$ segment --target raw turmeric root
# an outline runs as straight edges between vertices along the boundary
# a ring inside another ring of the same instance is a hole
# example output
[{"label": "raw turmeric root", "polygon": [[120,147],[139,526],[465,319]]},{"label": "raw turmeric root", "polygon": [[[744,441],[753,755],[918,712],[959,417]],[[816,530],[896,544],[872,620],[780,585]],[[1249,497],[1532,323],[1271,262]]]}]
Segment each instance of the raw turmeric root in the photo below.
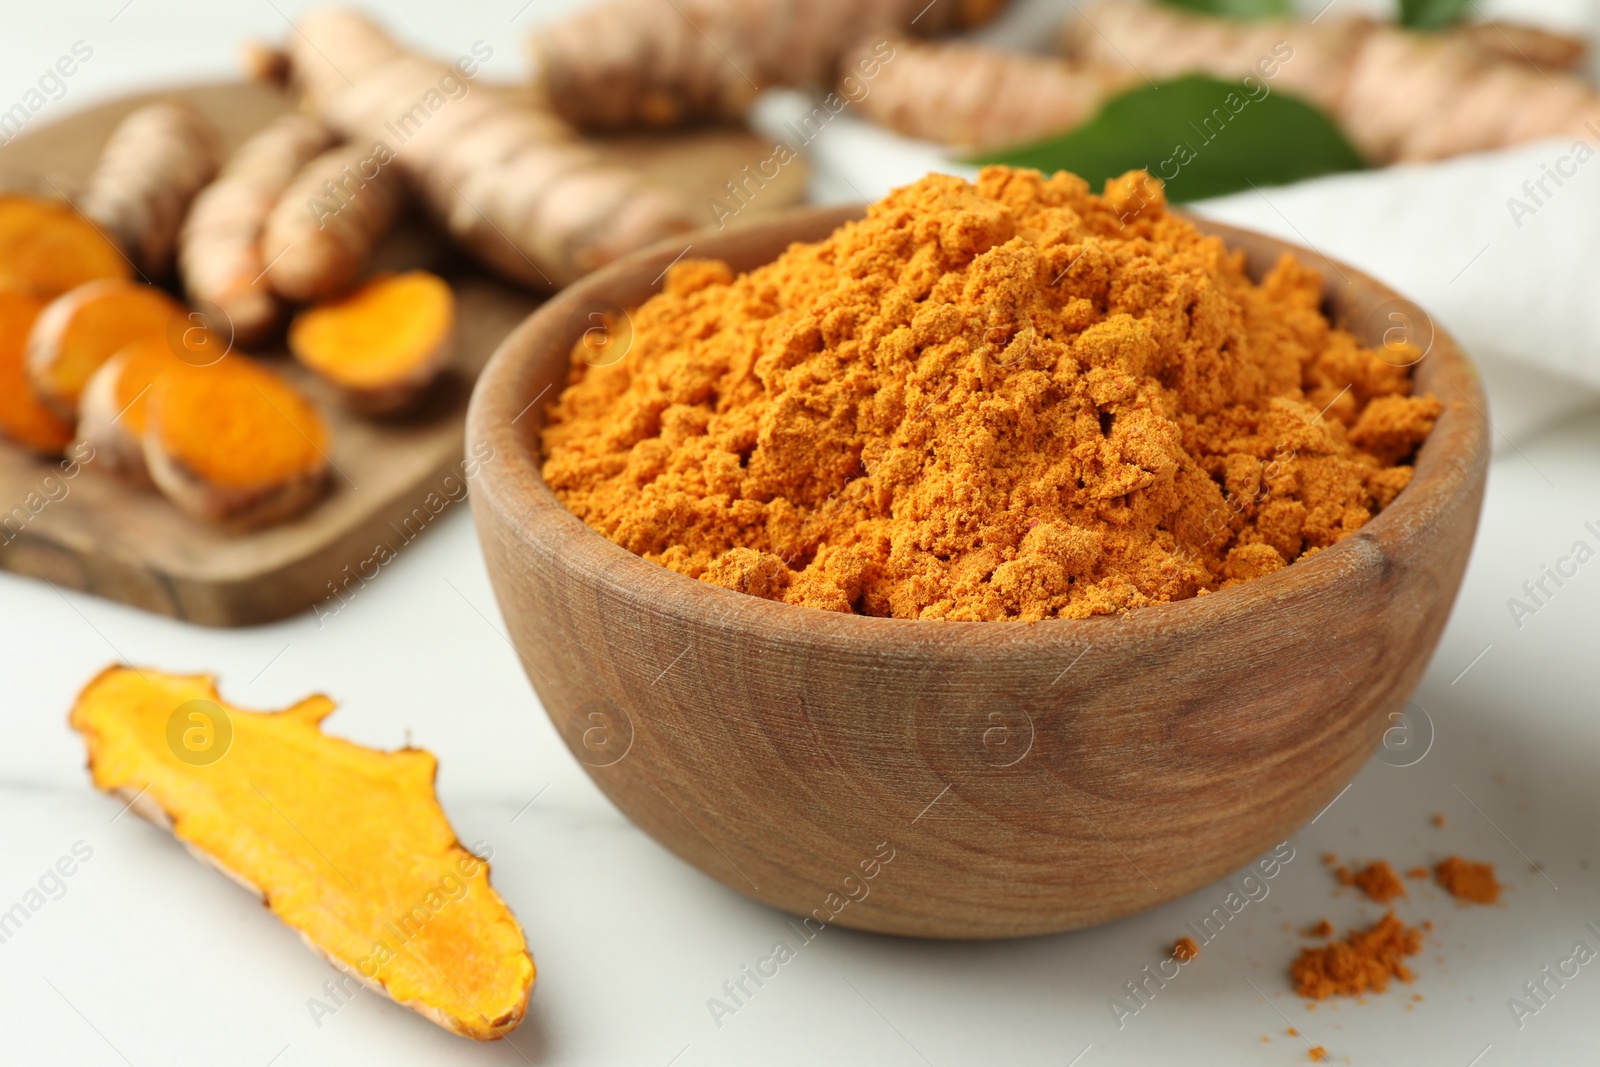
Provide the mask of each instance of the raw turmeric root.
[{"label": "raw turmeric root", "polygon": [[94,785],[127,801],[134,812],[171,831],[195,856],[261,897],[268,908],[333,965],[453,1033],[483,1041],[502,1038],[522,1022],[536,972],[520,925],[490,884],[487,862],[461,847],[433,792],[436,758],[422,750],[377,751],[323,734],[319,724],[335,709],[332,700],[318,694],[278,713],[259,713],[224,704],[212,678],[111,666],[91,681],[78,698],[69,719],[85,740]]},{"label": "raw turmeric root", "polygon": [[857,104],[863,117],[908,136],[940,143],[982,149],[1026,143],[1068,130],[1091,118],[1109,95],[1139,80],[1137,74],[1101,65],[1078,65],[1054,58],[1006,52],[963,42],[920,42],[894,41],[893,61],[883,64],[870,90]]},{"label": "raw turmeric root", "polygon": [[30,378],[40,398],[62,415],[76,417],[80,395],[98,368],[127,344],[145,337],[164,336],[172,321],[183,317],[183,308],[162,290],[123,279],[108,279],[85,284],[52,301],[41,313],[28,337],[27,359]]},{"label": "raw turmeric root", "polygon": [[296,80],[304,92],[306,106],[355,143],[383,142],[428,209],[457,242],[488,266],[519,282],[537,288],[558,288],[619,256],[696,225],[699,216],[680,197],[634,173],[605,162],[553,116],[508,101],[488,87],[474,85],[457,68],[407,52],[364,16],[341,10],[321,10],[302,17],[290,42]]},{"label": "raw turmeric root", "polygon": [[302,312],[291,325],[288,345],[297,359],[333,385],[349,408],[367,414],[393,414],[412,406],[449,363],[454,353],[455,300],[449,285],[435,275],[421,270],[375,278],[344,298]]},{"label": "raw turmeric root", "polygon": [[868,34],[900,36],[912,32],[930,34],[971,26],[990,18],[1004,0],[814,0],[611,0],[539,29],[532,41],[537,80],[555,110],[580,128],[668,127],[695,121],[741,119],[760,90],[775,85],[821,87],[832,83],[841,54]]},{"label": "raw turmeric root", "polygon": [[1515,61],[1461,33],[1419,33],[1358,19],[1312,24],[1287,20],[1241,22],[1185,12],[1165,5],[1096,0],[1068,25],[1063,48],[1074,60],[1156,80],[1197,72],[1227,79],[1261,73],[1260,62],[1273,61],[1272,87],[1316,104],[1337,121],[1356,148],[1372,162],[1421,161],[1505,147],[1548,136],[1600,138],[1600,93],[1575,75],[1543,71],[1519,58]]},{"label": "raw turmeric root", "polygon": [[398,172],[378,161],[372,147],[352,142],[329,150],[306,164],[267,217],[262,239],[262,254],[270,264],[266,274],[273,288],[288,300],[302,302],[324,299],[340,293],[356,279],[375,246],[393,225],[405,192]]},{"label": "raw turmeric root", "polygon": [[80,204],[83,214],[117,242],[142,273],[152,279],[164,278],[170,271],[179,230],[193,199],[217,172],[220,150],[217,131],[187,103],[156,103],[136,110],[123,119],[106,143]]},{"label": "raw turmeric root", "polygon": [[216,305],[230,319],[235,341],[247,346],[264,338],[277,323],[283,306],[264,277],[268,262],[262,257],[261,235],[269,213],[304,165],[328,148],[333,136],[325,126],[302,115],[285,115],[245,141],[227,161],[217,179],[196,197],[179,237],[179,266],[190,299]]},{"label": "raw turmeric root", "polygon": [[257,528],[290,518],[307,509],[324,491],[328,467],[329,430],[309,399],[285,380],[237,354],[213,366],[169,371],[158,375],[149,393],[143,444],[145,460],[154,483],[182,512],[236,531]]},{"label": "raw turmeric root", "polygon": [[96,279],[125,278],[131,274],[129,263],[118,250],[95,226],[67,205],[38,197],[0,195],[0,288],[21,289],[47,300]]},{"label": "raw turmeric root", "polygon": [[31,450],[48,455],[60,454],[73,439],[74,427],[38,398],[26,371],[25,358],[26,339],[33,324],[44,307],[44,301],[29,293],[0,288],[0,433]]},{"label": "raw turmeric root", "polygon": [[146,428],[149,396],[156,382],[167,372],[206,365],[213,359],[206,347],[220,352],[220,342],[208,337],[201,341],[187,334],[183,336],[196,346],[182,358],[175,354],[171,335],[145,337],[124,347],[97,370],[80,397],[78,437],[92,446],[100,464],[141,487],[153,486],[144,457],[144,436]]}]

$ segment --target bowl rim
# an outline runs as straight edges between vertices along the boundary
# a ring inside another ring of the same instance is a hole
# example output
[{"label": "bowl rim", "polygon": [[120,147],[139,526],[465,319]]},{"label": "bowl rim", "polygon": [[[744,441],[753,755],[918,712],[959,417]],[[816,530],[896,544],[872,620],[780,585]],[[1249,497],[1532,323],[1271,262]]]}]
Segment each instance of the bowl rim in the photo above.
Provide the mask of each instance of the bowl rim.
[{"label": "bowl rim", "polygon": [[1414,460],[1414,478],[1390,505],[1340,542],[1272,573],[1225,589],[1116,614],[1067,619],[968,621],[893,618],[833,612],[761,598],[705,583],[643,558],[604,537],[563,505],[541,477],[543,410],[519,430],[518,423],[544,398],[525,385],[555,336],[568,353],[583,330],[574,327],[575,316],[610,292],[646,269],[656,278],[650,288],[659,293],[666,268],[694,248],[710,259],[731,242],[784,233],[768,262],[792,242],[818,240],[844,222],[863,217],[869,204],[788,208],[718,228],[698,230],[630,254],[568,286],[531,315],[503,341],[478,379],[467,414],[468,450],[488,444],[493,461],[479,465],[471,496],[474,509],[493,508],[505,528],[620,596],[664,618],[706,619],[750,629],[778,642],[878,642],[888,651],[954,643],[999,648],[1040,641],[1070,645],[1098,640],[1107,628],[1134,622],[1136,629],[1170,633],[1212,628],[1257,605],[1310,595],[1345,576],[1387,567],[1386,556],[1412,554],[1430,524],[1472,498],[1488,460],[1486,404],[1479,374],[1453,337],[1417,304],[1365,273],[1315,250],[1261,233],[1174,211],[1234,251],[1246,251],[1258,283],[1264,255],[1290,254],[1324,278],[1323,313],[1371,346],[1373,338],[1337,313],[1341,292],[1355,303],[1361,290],[1380,298],[1367,314],[1394,302],[1423,316],[1431,326],[1432,342],[1413,369],[1414,380],[1445,408]]}]

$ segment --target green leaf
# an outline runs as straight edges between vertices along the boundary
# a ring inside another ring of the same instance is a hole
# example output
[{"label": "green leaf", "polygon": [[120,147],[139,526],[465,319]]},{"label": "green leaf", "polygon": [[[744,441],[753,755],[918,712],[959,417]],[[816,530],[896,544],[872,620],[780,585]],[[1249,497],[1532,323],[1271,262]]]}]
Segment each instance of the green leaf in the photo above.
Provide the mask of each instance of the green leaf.
[{"label": "green leaf", "polygon": [[1169,5],[1208,15],[1244,20],[1287,17],[1293,14],[1292,0],[1163,0]]},{"label": "green leaf", "polygon": [[1465,16],[1470,0],[1400,0],[1400,22],[1403,26],[1423,30],[1438,30],[1459,21]]},{"label": "green leaf", "polygon": [[1280,185],[1324,174],[1364,169],[1366,164],[1330,119],[1320,111],[1253,78],[1243,83],[1225,82],[1201,76],[1189,76],[1132,90],[1110,100],[1093,119],[1069,132],[1046,141],[988,154],[971,162],[1075,172],[1097,189],[1107,179],[1141,167],[1165,182],[1169,201],[1182,202],[1227,194],[1256,186]]}]

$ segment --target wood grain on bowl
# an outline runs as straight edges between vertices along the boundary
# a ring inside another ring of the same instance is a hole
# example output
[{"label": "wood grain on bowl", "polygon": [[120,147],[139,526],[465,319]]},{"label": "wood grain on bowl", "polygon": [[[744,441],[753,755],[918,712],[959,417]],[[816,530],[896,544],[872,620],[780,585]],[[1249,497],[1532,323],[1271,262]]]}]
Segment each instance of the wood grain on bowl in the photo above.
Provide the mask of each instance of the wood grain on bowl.
[{"label": "wood grain on bowl", "polygon": [[[1474,536],[1489,450],[1477,372],[1441,330],[1415,371],[1418,388],[1438,396],[1446,410],[1417,458],[1415,479],[1388,509],[1340,544],[1268,576],[1205,597],[1090,620],[958,623],[871,618],[799,608],[712,587],[631,555],[568,513],[541,480],[537,441],[547,400],[560,387],[589,306],[637,306],[686,244],[741,271],[771,260],[792,241],[819,239],[862,209],[813,209],[660,246],[591,276],[552,300],[509,338],[484,372],[469,412],[468,437],[498,455],[476,485],[471,502],[499,604],[535,689],[577,758],[620,809],[666,847],[728,886],[794,914],[870,931],[949,938],[1007,937],[1065,930],[1127,916],[1201,887],[1287,839],[1348,785],[1421,678],[1451,609]],[[1244,251],[1257,278],[1289,250],[1326,278],[1328,312],[1373,346],[1382,344],[1392,308],[1417,309],[1360,272],[1262,236],[1202,221],[1197,224]]]}]

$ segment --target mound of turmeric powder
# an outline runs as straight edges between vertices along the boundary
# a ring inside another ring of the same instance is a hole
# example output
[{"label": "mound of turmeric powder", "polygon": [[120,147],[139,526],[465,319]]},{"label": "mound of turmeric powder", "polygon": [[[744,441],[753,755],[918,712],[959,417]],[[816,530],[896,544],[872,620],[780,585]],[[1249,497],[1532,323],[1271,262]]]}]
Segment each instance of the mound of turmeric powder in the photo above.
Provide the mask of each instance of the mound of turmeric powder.
[{"label": "mound of turmeric powder", "polygon": [[1369,991],[1384,992],[1391,978],[1410,983],[1413,976],[1404,959],[1421,951],[1422,935],[1418,929],[1406,926],[1390,911],[1376,925],[1364,930],[1351,930],[1343,939],[1318,947],[1305,946],[1291,966],[1291,977],[1299,996],[1321,1000],[1333,995],[1359,995]]},{"label": "mound of turmeric powder", "polygon": [[1322,279],[1288,256],[1257,285],[1246,273],[1244,257],[1167,212],[1159,184],[1137,171],[1109,183],[1101,198],[1076,176],[987,167],[975,183],[936,174],[895,192],[821,242],[793,245],[774,262],[737,278],[719,261],[685,261],[668,273],[665,290],[634,311],[627,357],[603,367],[578,359],[543,433],[545,481],[571,510],[618,545],[694,578],[788,603],[881,616],[959,620],[1076,618],[1187,598],[1272,572],[1355,532],[1409,483],[1411,456],[1442,410],[1433,397],[1412,397],[1409,370],[1377,356],[1321,314]]}]

